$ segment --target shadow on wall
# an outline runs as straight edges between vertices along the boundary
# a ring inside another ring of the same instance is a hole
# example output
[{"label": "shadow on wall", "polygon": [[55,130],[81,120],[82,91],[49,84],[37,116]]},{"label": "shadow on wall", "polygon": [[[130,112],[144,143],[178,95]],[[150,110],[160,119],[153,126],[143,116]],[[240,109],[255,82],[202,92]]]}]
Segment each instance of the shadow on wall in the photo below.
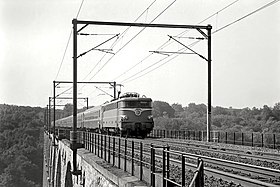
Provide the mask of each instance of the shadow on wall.
[{"label": "shadow on wall", "polygon": [[68,161],[66,174],[65,181],[65,187],[73,187],[73,184],[71,170],[71,163],[69,162]]},{"label": "shadow on wall", "polygon": [[[57,167],[56,172],[57,172],[56,175],[56,187],[61,187],[61,154],[59,150],[58,159],[57,165],[56,169]],[[70,164],[70,168],[71,170],[71,166]],[[68,167],[67,168],[68,170]]]}]

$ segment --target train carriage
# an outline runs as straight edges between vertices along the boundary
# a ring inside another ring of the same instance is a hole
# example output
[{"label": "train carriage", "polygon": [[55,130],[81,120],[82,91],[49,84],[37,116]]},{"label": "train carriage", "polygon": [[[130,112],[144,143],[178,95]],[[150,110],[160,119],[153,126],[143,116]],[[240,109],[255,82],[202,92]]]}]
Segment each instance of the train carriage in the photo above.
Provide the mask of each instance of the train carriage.
[{"label": "train carriage", "polygon": [[[85,129],[93,131],[97,130],[104,133],[111,133],[123,135],[128,136],[140,136],[144,138],[153,130],[154,124],[152,114],[152,98],[141,97],[136,93],[127,93],[117,99],[99,106],[94,107],[83,112],[77,114],[77,128]],[[56,126],[66,128],[72,128],[73,118],[74,117],[70,116],[56,121]]]}]

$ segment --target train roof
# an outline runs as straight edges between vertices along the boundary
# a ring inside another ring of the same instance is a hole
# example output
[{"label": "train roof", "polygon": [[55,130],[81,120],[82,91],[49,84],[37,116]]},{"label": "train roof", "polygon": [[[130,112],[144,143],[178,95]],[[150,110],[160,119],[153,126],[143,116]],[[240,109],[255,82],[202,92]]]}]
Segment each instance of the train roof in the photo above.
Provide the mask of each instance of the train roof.
[{"label": "train roof", "polygon": [[102,105],[102,106],[112,103],[122,101],[130,101],[128,100],[133,101],[137,100],[148,101],[152,101],[152,99],[150,98],[148,98],[144,95],[140,97],[140,94],[139,94],[135,92],[127,92],[129,93],[125,93],[118,98],[119,99],[114,99],[109,102],[108,101]]},{"label": "train roof", "polygon": [[95,106],[91,108],[84,111],[85,112],[89,112],[97,110],[101,108],[101,105],[97,105],[99,106]]}]

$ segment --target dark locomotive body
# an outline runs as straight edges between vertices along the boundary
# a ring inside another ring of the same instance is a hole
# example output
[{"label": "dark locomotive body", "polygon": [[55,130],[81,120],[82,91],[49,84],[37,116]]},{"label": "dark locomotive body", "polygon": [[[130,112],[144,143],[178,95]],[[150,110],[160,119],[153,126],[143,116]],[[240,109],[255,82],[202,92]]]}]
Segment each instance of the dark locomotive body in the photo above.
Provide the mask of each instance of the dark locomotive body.
[{"label": "dark locomotive body", "polygon": [[[83,112],[77,114],[77,128],[86,129],[92,131],[97,131],[104,133],[119,134],[125,136],[140,136],[144,138],[153,130],[154,124],[152,114],[152,98],[141,97],[136,93],[127,93],[122,96],[118,99],[112,101],[99,106],[94,107]],[[65,118],[57,120],[55,125],[59,128],[68,128],[72,127],[73,119],[74,117],[70,116]]]}]

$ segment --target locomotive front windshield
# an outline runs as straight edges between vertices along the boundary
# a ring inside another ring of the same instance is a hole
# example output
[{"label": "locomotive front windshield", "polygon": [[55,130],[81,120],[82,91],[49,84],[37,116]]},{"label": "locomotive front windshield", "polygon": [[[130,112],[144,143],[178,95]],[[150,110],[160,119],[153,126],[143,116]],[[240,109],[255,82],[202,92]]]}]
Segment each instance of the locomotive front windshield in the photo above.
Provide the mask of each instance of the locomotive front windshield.
[{"label": "locomotive front windshield", "polygon": [[149,101],[126,101],[122,102],[122,107],[129,108],[151,108],[152,106],[151,102]]}]

